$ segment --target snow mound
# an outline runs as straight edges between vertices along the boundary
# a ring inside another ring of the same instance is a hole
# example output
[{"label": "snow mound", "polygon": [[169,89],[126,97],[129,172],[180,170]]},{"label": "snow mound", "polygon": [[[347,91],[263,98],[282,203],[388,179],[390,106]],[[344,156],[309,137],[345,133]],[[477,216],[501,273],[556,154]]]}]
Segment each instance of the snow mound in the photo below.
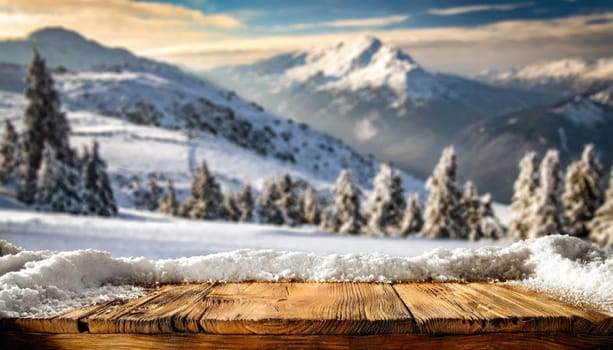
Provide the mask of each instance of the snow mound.
[{"label": "snow mound", "polygon": [[[163,260],[151,260],[144,258],[114,258],[108,253],[91,250],[80,250],[58,253],[47,251],[22,251],[0,257],[0,317],[38,317],[52,314],[91,302],[120,298],[136,297],[144,293],[143,289],[131,286],[138,283],[165,283],[189,281],[229,282],[244,281],[310,281],[327,282],[350,281],[376,282],[423,281],[508,281],[546,292],[564,299],[613,311],[613,252],[596,248],[581,240],[565,236],[551,236],[517,243],[505,248],[489,247],[470,249],[461,248],[451,249],[439,248],[416,257],[395,257],[378,253],[367,254],[319,255],[313,253],[266,250],[241,250],[204,256]],[[5,241],[2,246],[9,246]]]}]

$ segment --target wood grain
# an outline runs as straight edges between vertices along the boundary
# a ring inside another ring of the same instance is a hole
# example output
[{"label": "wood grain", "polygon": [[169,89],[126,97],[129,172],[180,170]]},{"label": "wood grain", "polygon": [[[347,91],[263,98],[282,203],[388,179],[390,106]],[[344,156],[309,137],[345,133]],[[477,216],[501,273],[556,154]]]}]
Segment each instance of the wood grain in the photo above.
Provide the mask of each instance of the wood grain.
[{"label": "wood grain", "polygon": [[5,330],[56,333],[76,333],[83,332],[88,330],[87,317],[102,310],[110,310],[118,308],[126,302],[122,300],[113,300],[108,302],[90,306],[86,306],[78,308],[56,316],[45,318],[20,318],[0,319],[0,331]]},{"label": "wood grain", "polygon": [[0,319],[0,337],[11,331],[57,333],[71,333],[88,332],[94,334],[116,333],[135,334],[205,333],[227,335],[346,335],[359,336],[389,334],[469,335],[487,333],[541,333],[545,332],[602,336],[613,336],[613,316],[604,312],[576,307],[520,287],[491,283],[414,283],[398,284],[354,283],[281,283],[232,283],[175,285],[165,286],[143,297],[126,302],[118,301],[82,308],[50,318],[40,319]]},{"label": "wood grain", "polygon": [[264,335],[225,335],[184,333],[180,334],[141,335],[135,334],[49,334],[14,332],[5,332],[0,334],[0,349],[22,350],[89,349],[93,350],[120,349],[179,349],[291,349],[295,348],[304,349],[431,349],[435,350],[448,349],[579,349],[611,349],[613,342],[613,336],[576,335],[565,333],[494,333],[458,336],[435,336],[419,334],[396,334],[361,336],[321,335],[292,336]]},{"label": "wood grain", "polygon": [[375,334],[414,331],[414,323],[410,314],[391,286],[386,284],[356,283],[228,283],[214,286],[209,294],[196,306],[205,310],[200,323],[204,332],[222,334]]},{"label": "wood grain", "polygon": [[472,283],[468,284],[452,283],[409,283],[395,285],[394,287],[415,318],[417,328],[419,332],[433,334],[470,334],[488,332],[516,332],[520,331],[545,332],[553,331],[579,333],[611,334],[610,317],[595,311],[588,312],[536,293],[509,286],[490,283]]},{"label": "wood grain", "polygon": [[206,297],[211,288],[212,284],[191,284],[193,285],[166,286],[144,297],[130,301],[120,308],[108,310],[100,310],[86,317],[90,333],[142,333],[149,334],[170,333],[178,331],[200,331],[198,324],[201,313],[197,306],[200,300]]}]

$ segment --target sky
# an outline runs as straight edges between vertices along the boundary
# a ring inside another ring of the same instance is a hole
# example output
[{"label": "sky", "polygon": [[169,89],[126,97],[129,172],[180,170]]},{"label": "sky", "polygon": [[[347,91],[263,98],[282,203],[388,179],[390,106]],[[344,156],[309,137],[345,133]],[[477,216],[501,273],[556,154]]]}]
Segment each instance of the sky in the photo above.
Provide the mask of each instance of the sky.
[{"label": "sky", "polygon": [[125,47],[139,54],[196,69],[206,69],[220,65],[250,63],[279,53],[335,44],[362,34],[377,36],[385,43],[403,48],[425,67],[437,71],[471,75],[488,68],[506,68],[540,61],[570,57],[594,59],[613,55],[613,0],[558,0],[536,1],[482,0],[408,0],[404,1],[326,0],[295,1],[281,0],[176,0],[172,1],[86,0],[0,0],[0,40],[27,36],[31,31],[48,26],[60,26],[74,30],[105,45]]}]

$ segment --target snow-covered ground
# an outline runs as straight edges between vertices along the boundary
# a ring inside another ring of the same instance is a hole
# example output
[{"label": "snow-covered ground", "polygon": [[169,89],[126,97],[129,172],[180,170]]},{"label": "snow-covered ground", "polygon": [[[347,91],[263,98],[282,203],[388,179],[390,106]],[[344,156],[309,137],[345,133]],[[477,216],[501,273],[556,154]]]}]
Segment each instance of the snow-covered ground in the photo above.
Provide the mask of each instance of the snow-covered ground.
[{"label": "snow-covered ground", "polygon": [[0,210],[0,238],[29,250],[51,250],[64,251],[80,249],[93,249],[106,251],[117,257],[138,257],[142,256],[152,259],[163,259],[196,256],[242,249],[270,249],[309,252],[324,254],[372,253],[376,252],[396,256],[414,256],[439,247],[450,248],[461,247],[465,248],[496,245],[505,247],[509,243],[488,241],[473,242],[458,240],[436,240],[420,238],[407,239],[398,237],[384,238],[332,234],[319,231],[316,227],[308,226],[297,228],[257,224],[195,221],[168,217],[159,214],[133,210],[122,209],[120,217],[111,219],[25,211]]},{"label": "snow-covered ground", "polygon": [[515,243],[483,241],[474,243],[463,241],[339,236],[320,232],[313,228],[296,228],[211,222],[195,222],[124,210],[120,218],[106,219],[35,213],[24,210],[1,210],[0,218],[0,317],[49,315],[87,303],[117,298],[128,298],[142,295],[146,291],[132,285],[138,283],[197,281],[291,280],[308,281],[369,281],[384,282],[426,280],[449,281],[474,281],[493,280],[520,284],[581,305],[588,304],[613,313],[613,251],[598,249],[579,239],[561,236],[552,236],[525,242]]}]

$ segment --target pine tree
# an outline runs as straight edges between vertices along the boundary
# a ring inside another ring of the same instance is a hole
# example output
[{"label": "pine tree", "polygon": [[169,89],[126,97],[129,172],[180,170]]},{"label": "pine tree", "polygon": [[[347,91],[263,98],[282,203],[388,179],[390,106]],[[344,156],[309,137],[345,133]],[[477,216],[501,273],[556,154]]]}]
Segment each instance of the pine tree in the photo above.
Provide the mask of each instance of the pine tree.
[{"label": "pine tree", "polygon": [[612,167],[610,177],[609,186],[605,196],[605,200],[601,207],[597,209],[593,219],[588,226],[590,230],[590,240],[603,247],[613,247],[613,169]]},{"label": "pine tree", "polygon": [[38,210],[69,213],[74,214],[84,214],[88,213],[88,209],[83,200],[83,184],[81,180],[81,174],[78,168],[57,158],[57,152],[50,146],[46,146],[43,155],[42,164],[39,173],[37,177],[38,181],[35,193],[34,204]]},{"label": "pine tree", "polygon": [[405,206],[404,189],[403,191],[400,175],[387,164],[381,164],[380,169],[374,180],[374,189],[368,204],[368,230],[371,235],[383,236],[389,234],[390,232],[399,228]]},{"label": "pine tree", "polygon": [[284,221],[283,214],[277,204],[281,196],[278,186],[277,181],[269,180],[264,183],[261,194],[257,201],[258,205],[258,214],[260,222],[269,224],[282,225]]},{"label": "pine tree", "polygon": [[159,200],[158,205],[159,211],[165,214],[173,216],[177,214],[177,206],[176,195],[173,182],[172,180],[168,180],[167,187],[164,196]]},{"label": "pine tree", "polygon": [[534,206],[530,222],[530,228],[528,232],[528,238],[540,237],[561,232],[562,228],[562,206],[559,196],[561,179],[560,172],[559,156],[557,150],[549,150],[542,161],[540,167],[540,184],[535,193]]},{"label": "pine tree", "polygon": [[192,178],[191,195],[179,208],[179,215],[193,219],[209,220],[219,218],[223,202],[223,196],[219,185],[213,175],[211,174],[205,161],[202,161],[201,166],[197,169]]},{"label": "pine tree", "polygon": [[37,179],[37,174],[41,164],[45,143],[54,149],[54,157],[59,161],[70,165],[74,158],[74,152],[70,149],[68,141],[69,126],[65,115],[61,110],[59,95],[54,88],[52,77],[47,71],[45,62],[35,50],[34,55],[26,80],[28,85],[25,95],[28,104],[25,113],[21,152],[21,162],[23,166],[22,182],[19,194],[20,200],[28,204],[33,204]]},{"label": "pine tree", "polygon": [[426,181],[426,188],[429,192],[429,196],[426,203],[425,214],[425,222],[422,230],[422,234],[427,237],[440,238],[467,238],[467,234],[460,201],[461,195],[456,180],[456,157],[453,147],[448,147],[443,152],[440,160],[434,170],[432,176]]},{"label": "pine tree", "polygon": [[85,150],[81,161],[83,168],[82,172],[83,182],[83,198],[84,204],[90,214],[109,217],[117,214],[117,207],[108,175],[106,171],[106,163],[101,158],[99,154],[99,148],[98,143],[94,140],[91,152]]},{"label": "pine tree", "polygon": [[351,171],[347,170],[343,170],[339,176],[334,187],[331,189],[334,196],[334,201],[330,218],[326,218],[324,228],[334,232],[354,234],[360,234],[364,225],[364,219],[361,213],[360,202],[361,191],[358,187],[354,185]]},{"label": "pine tree", "polygon": [[243,222],[247,222],[252,221],[253,215],[254,200],[253,199],[251,185],[245,184],[237,194],[236,198],[238,205],[240,209],[240,216],[239,221]]},{"label": "pine tree", "polygon": [[495,240],[504,238],[507,234],[506,229],[496,216],[493,210],[492,205],[493,200],[491,195],[488,193],[483,196],[480,202],[479,214],[480,218],[480,228],[481,238],[495,239]]},{"label": "pine tree", "polygon": [[222,217],[228,221],[236,222],[240,220],[241,214],[241,210],[237,202],[235,195],[230,191],[224,196],[224,200],[222,212],[223,212]]},{"label": "pine tree", "polygon": [[303,194],[301,198],[302,205],[303,211],[303,215],[306,223],[314,225],[319,225],[321,221],[320,222],[321,211],[319,205],[319,198],[314,187],[310,186]]},{"label": "pine tree", "polygon": [[514,184],[514,192],[511,205],[512,219],[509,226],[512,235],[515,240],[527,239],[530,226],[530,219],[532,216],[532,209],[536,190],[538,186],[538,180],[536,152],[529,152],[524,155],[519,164],[519,173],[517,179]]},{"label": "pine tree", "polygon": [[563,200],[565,208],[565,231],[571,235],[584,238],[589,235],[588,223],[592,220],[596,211],[602,203],[603,199],[603,194],[600,187],[602,176],[602,166],[595,160],[594,148],[593,144],[587,144],[584,149],[581,160],[570,164],[567,170]]},{"label": "pine tree", "polygon": [[5,127],[4,132],[0,141],[0,182],[7,182],[12,179],[16,179],[16,174],[19,164],[19,137],[12,124],[8,119],[5,123]]},{"label": "pine tree", "polygon": [[287,172],[277,180],[277,189],[279,193],[279,198],[277,199],[275,204],[280,211],[283,219],[283,224],[293,226],[302,224],[304,220],[302,216],[302,212],[298,198],[295,191],[295,183],[292,177]]},{"label": "pine tree", "polygon": [[481,200],[478,195],[476,187],[472,181],[467,181],[464,186],[464,190],[461,201],[465,215],[466,225],[468,232],[468,237],[471,241],[482,239],[483,233],[481,230],[482,212],[482,205]]},{"label": "pine tree", "polygon": [[407,202],[406,207],[403,218],[400,228],[400,234],[405,237],[409,235],[419,233],[422,228],[423,224],[423,220],[422,211],[419,199],[419,194],[415,193],[410,196]]}]

